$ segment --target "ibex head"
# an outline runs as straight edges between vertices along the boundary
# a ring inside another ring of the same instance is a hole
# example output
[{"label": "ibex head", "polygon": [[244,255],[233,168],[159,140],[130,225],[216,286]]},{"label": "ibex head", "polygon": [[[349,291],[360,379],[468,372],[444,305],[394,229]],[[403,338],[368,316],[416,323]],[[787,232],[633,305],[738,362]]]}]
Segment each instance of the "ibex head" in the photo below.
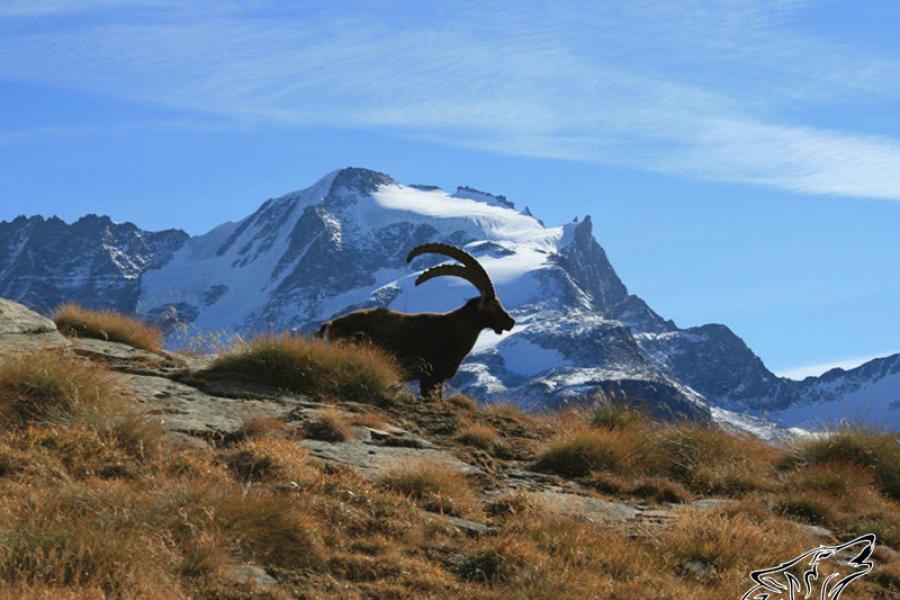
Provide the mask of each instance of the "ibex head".
[{"label": "ibex head", "polygon": [[463,264],[444,264],[433,267],[423,272],[415,282],[416,286],[435,277],[447,275],[460,277],[470,282],[480,291],[481,295],[469,301],[466,306],[472,306],[483,328],[491,328],[495,333],[500,334],[513,328],[515,321],[507,312],[497,297],[494,287],[486,271],[474,257],[457,247],[441,243],[429,243],[414,248],[407,257],[407,262],[411,262],[416,257],[426,253],[439,253],[450,257]]}]

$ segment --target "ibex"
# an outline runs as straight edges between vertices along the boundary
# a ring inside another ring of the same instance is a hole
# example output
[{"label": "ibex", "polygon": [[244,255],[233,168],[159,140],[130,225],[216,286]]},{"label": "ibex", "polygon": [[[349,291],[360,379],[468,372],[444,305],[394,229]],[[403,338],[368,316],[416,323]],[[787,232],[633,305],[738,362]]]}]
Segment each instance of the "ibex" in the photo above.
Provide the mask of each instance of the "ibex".
[{"label": "ibex", "polygon": [[487,273],[475,258],[460,248],[441,243],[429,243],[414,248],[407,257],[407,263],[424,253],[439,253],[457,260],[460,264],[442,264],[428,269],[419,275],[415,282],[417,286],[433,278],[446,275],[460,277],[472,283],[480,292],[481,296],[468,300],[461,308],[445,313],[404,313],[382,308],[357,310],[324,323],[317,333],[317,337],[335,340],[367,340],[396,356],[406,381],[419,380],[421,393],[424,398],[437,397],[442,399],[443,381],[455,375],[461,362],[473,347],[481,331],[489,327],[499,334],[512,329],[515,322],[502,305]]}]

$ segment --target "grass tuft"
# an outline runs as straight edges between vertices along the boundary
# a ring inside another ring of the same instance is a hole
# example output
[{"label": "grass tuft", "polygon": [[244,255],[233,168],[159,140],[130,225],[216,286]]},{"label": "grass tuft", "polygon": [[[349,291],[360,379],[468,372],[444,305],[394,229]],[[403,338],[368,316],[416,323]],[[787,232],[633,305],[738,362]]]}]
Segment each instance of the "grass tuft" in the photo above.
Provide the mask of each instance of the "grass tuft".
[{"label": "grass tuft", "polygon": [[900,500],[900,435],[893,433],[880,433],[868,429],[844,428],[813,438],[801,440],[796,443],[790,456],[783,463],[788,467],[799,464],[818,465],[851,464],[872,470],[876,481],[882,491],[889,497],[895,500]]},{"label": "grass tuft", "polygon": [[585,476],[596,470],[605,470],[619,473],[639,468],[646,458],[647,445],[645,440],[629,431],[620,430],[587,429],[585,428],[561,434],[549,442],[540,455],[536,465],[538,469],[563,475],[576,477]]},{"label": "grass tuft", "polygon": [[496,429],[485,423],[470,423],[461,430],[456,439],[459,443],[476,448],[487,450],[493,447],[498,441],[499,435]]},{"label": "grass tuft", "polygon": [[315,418],[304,425],[303,429],[303,433],[306,438],[323,441],[332,442],[340,442],[345,441],[351,438],[354,433],[343,412],[332,407],[318,412]]},{"label": "grass tuft", "polygon": [[110,310],[94,310],[86,309],[74,304],[64,304],[55,311],[52,317],[61,333],[68,336],[94,338],[108,341],[125,343],[133,347],[154,352],[160,352],[163,337],[161,331],[156,327],[145,323],[135,318]]},{"label": "grass tuft", "polygon": [[385,473],[380,479],[380,483],[387,488],[407,496],[426,510],[456,516],[472,515],[478,511],[478,499],[466,478],[457,471],[442,463],[429,461],[419,461],[398,466]]},{"label": "grass tuft", "polygon": [[39,352],[5,360],[0,366],[0,423],[10,426],[22,426],[32,423],[50,422],[59,423],[116,413],[123,405],[122,385],[120,379],[104,368],[66,354],[54,352]]},{"label": "grass tuft", "polygon": [[210,372],[236,375],[251,378],[285,389],[319,398],[337,398],[348,401],[382,404],[392,400],[400,380],[399,371],[395,360],[388,354],[372,345],[351,345],[283,334],[264,336],[239,345],[219,356],[210,368]]},{"label": "grass tuft", "polygon": [[640,410],[623,403],[608,401],[604,401],[599,403],[595,409],[591,418],[591,424],[595,427],[599,427],[609,429],[632,429],[641,424],[645,423],[647,419],[646,415]]}]

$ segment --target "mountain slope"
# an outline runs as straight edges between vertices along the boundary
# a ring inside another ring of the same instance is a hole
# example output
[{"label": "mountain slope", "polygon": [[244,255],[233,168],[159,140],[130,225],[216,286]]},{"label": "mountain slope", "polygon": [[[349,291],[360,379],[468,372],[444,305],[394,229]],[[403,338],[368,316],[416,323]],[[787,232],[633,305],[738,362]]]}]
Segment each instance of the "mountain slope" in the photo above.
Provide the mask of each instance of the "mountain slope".
[{"label": "mountain slope", "polygon": [[77,302],[85,306],[106,306],[127,312],[132,311],[138,298],[140,276],[147,269],[167,262],[175,250],[188,239],[188,235],[179,229],[154,232],[143,231],[130,223],[115,223],[105,216],[88,215],[69,225],[55,217],[19,217],[10,222],[0,222],[0,296],[20,301],[47,313],[63,302]]},{"label": "mountain slope", "polygon": [[257,211],[237,223],[225,223],[206,234],[188,239],[182,231],[146,233],[129,224],[117,225],[103,217],[89,216],[71,225],[37,217],[0,224],[0,294],[46,309],[68,299],[91,306],[106,305],[161,320],[175,314],[192,331],[216,331],[245,335],[274,330],[312,331],[325,319],[359,307],[382,306],[409,312],[452,310],[477,293],[468,282],[442,277],[416,288],[416,273],[440,261],[440,257],[422,257],[409,266],[404,260],[409,249],[424,242],[443,241],[464,247],[484,264],[518,326],[502,337],[485,330],[452,385],[485,400],[511,399],[536,409],[587,399],[597,389],[624,393],[645,401],[657,413],[686,415],[696,419],[716,418],[762,434],[773,431],[767,416],[786,426],[805,426],[847,415],[900,428],[896,418],[900,355],[799,382],[776,377],[728,326],[714,324],[682,329],[654,312],[640,297],[630,294],[594,237],[591,216],[557,227],[547,227],[526,209],[520,211],[508,199],[463,186],[451,194],[431,185],[403,186],[387,175],[364,169],[347,168],[329,174],[309,188],[266,201]]},{"label": "mountain slope", "polygon": [[517,212],[511,202],[467,187],[452,195],[430,186],[402,186],[386,175],[361,169],[346,169],[331,173],[310,188],[269,201],[240,223],[223,226],[186,244],[165,267],[145,273],[139,309],[151,318],[174,306],[182,319],[201,330],[221,328],[242,333],[287,329],[313,330],[321,321],[357,307],[382,306],[405,311],[452,310],[476,293],[467,281],[443,277],[417,289],[414,284],[416,272],[440,261],[440,257],[422,257],[409,268],[404,260],[410,248],[429,241],[442,241],[463,246],[480,260],[492,276],[500,296],[519,324],[511,334],[503,336],[483,331],[474,355],[467,361],[454,385],[485,398],[512,397],[534,406],[556,405],[601,387],[624,390],[647,399],[657,411],[705,419],[709,414],[700,396],[663,372],[636,343],[625,323],[643,325],[654,330],[672,327],[626,290],[592,236],[590,219],[549,229],[532,216]]}]

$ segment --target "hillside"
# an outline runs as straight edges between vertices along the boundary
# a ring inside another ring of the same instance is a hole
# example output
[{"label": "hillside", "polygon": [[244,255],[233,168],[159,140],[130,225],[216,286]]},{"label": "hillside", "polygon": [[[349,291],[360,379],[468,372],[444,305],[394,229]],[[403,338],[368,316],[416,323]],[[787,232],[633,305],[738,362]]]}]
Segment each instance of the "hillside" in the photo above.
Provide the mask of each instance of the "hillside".
[{"label": "hillside", "polygon": [[[44,312],[69,299],[93,307],[101,303],[171,325],[174,318],[180,326],[168,336],[174,346],[201,332],[222,336],[292,329],[311,332],[325,318],[362,306],[384,306],[407,311],[454,309],[475,292],[468,283],[450,278],[436,279],[419,288],[412,285],[418,271],[432,264],[421,258],[408,267],[404,260],[409,248],[426,241],[444,241],[463,246],[484,263],[518,326],[502,338],[486,331],[452,383],[458,390],[484,401],[509,400],[533,411],[587,401],[595,391],[641,398],[654,415],[725,423],[764,437],[777,437],[788,427],[817,428],[843,418],[900,430],[900,354],[876,360],[849,371],[836,371],[800,382],[778,377],[724,324],[682,328],[657,314],[622,282],[595,236],[595,221],[592,217],[550,228],[508,199],[463,186],[451,194],[431,185],[404,186],[386,174],[350,167],[329,173],[309,188],[268,200],[250,216],[189,239],[181,232],[150,233],[94,216],[68,226],[58,220],[18,219],[0,227],[0,293]],[[46,246],[49,231],[55,232],[53,246]]]},{"label": "hillside", "polygon": [[[0,300],[0,585],[0,598],[555,598],[710,600],[738,597],[750,587],[749,571],[781,562],[819,544],[832,544],[869,531],[878,535],[873,572],[850,586],[846,598],[885,599],[900,592],[900,453],[897,437],[846,430],[827,442],[808,440],[783,449],[700,424],[659,422],[612,401],[593,412],[566,411],[533,416],[507,405],[480,406],[461,395],[442,404],[422,402],[391,382],[391,361],[360,349],[347,349],[296,338],[266,338],[215,357],[146,351],[121,342],[61,335],[55,323],[13,302]],[[109,337],[106,331],[132,331],[105,314],[104,329],[80,328],[81,336]]]}]

